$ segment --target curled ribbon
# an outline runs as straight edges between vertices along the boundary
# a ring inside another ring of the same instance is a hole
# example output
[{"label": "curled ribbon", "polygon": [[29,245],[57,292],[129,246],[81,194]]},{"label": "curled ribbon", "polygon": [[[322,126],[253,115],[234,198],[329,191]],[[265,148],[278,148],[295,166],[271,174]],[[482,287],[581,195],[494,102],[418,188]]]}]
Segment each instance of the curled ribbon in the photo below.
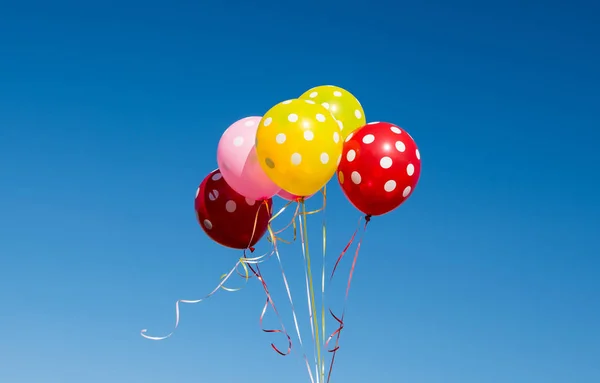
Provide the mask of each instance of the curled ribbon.
[{"label": "curled ribbon", "polygon": [[[338,327],[329,337],[326,342],[326,346],[328,346],[330,342],[335,336],[336,339],[334,348],[328,350],[332,355],[327,378],[327,383],[330,381],[337,351],[339,350],[339,341],[342,329],[344,328],[344,320],[349,292],[361,245],[362,241],[362,236],[357,244],[347,283],[344,302],[344,306],[340,317],[336,316],[331,309],[329,311],[331,315],[336,321],[338,323]],[[338,258],[336,262],[330,278],[331,281],[335,274],[336,269],[338,265],[343,258],[347,251],[354,241],[358,231],[358,227]],[[364,217],[365,222],[363,229],[363,235],[366,230],[372,216],[368,215]],[[359,222],[359,227],[362,220],[362,216]]]},{"label": "curled ribbon", "polygon": [[250,264],[248,267],[261,283],[262,286],[267,297],[267,299],[262,311],[259,322],[262,328],[263,320],[267,309],[269,305],[270,305],[277,316],[280,322],[281,328],[280,330],[271,329],[267,329],[263,328],[262,331],[269,333],[280,333],[284,334],[288,341],[288,347],[286,352],[282,352],[274,343],[271,343],[272,348],[279,354],[283,356],[288,355],[291,351],[292,347],[292,343],[291,338],[288,334],[286,330],[280,315],[277,309],[271,296],[267,285],[260,271],[258,264],[256,264],[254,269]]},{"label": "curled ribbon", "polygon": [[[142,337],[151,340],[163,340],[172,336],[178,328],[180,321],[180,304],[196,304],[206,300],[212,296],[221,289],[225,287],[225,283],[230,279],[240,265],[247,271],[250,264],[254,264],[258,265],[259,263],[263,262],[271,256],[269,252],[258,257],[250,258],[240,258],[231,270],[221,278],[221,282],[208,294],[203,298],[195,300],[177,300],[175,304],[175,316],[176,316],[174,329],[168,334],[164,336],[151,336],[147,335],[147,329],[143,329],[140,333]],[[228,291],[232,290],[236,291],[240,289],[232,289],[224,288]]]},{"label": "curled ribbon", "polygon": [[[246,281],[250,278],[248,271],[248,267],[252,264],[258,265],[271,257],[275,252],[271,251],[258,257],[248,258],[244,252],[244,258],[240,258],[231,270],[227,273],[221,276],[221,281],[211,292],[201,299],[193,300],[177,300],[175,304],[175,317],[176,315],[175,325],[173,329],[168,335],[159,337],[147,335],[147,329],[142,329],[140,335],[145,338],[151,340],[163,340],[172,336],[178,328],[180,321],[180,304],[196,304],[204,301],[212,296],[221,289],[229,292],[233,292],[241,290],[241,288],[234,289],[224,286],[234,273],[240,274]],[[251,244],[256,233],[257,226],[260,209],[259,209],[255,217],[253,231],[249,243]],[[244,275],[239,272],[239,266],[242,266],[244,270]],[[261,207],[265,206],[268,210],[268,206],[266,200]],[[252,253],[255,249],[248,245],[248,248]]]}]

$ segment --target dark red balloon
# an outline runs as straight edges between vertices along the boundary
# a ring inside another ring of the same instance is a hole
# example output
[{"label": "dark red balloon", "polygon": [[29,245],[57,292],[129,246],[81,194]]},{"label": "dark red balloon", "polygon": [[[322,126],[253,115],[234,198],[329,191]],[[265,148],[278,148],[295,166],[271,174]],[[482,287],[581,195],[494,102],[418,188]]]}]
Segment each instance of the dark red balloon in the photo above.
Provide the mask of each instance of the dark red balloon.
[{"label": "dark red balloon", "polygon": [[246,198],[235,191],[226,183],[218,169],[209,174],[200,185],[197,191],[195,201],[195,208],[199,223],[208,236],[216,242],[224,246],[237,249],[246,249],[255,245],[264,235],[267,230],[272,213],[272,199],[257,201]]},{"label": "dark red balloon", "polygon": [[413,192],[419,179],[421,168],[420,154],[415,142],[409,134],[395,125],[383,122],[377,122],[368,124],[351,133],[346,139],[344,144],[342,158],[337,171],[338,180],[345,195],[356,208],[368,215],[376,216],[390,212],[402,204]]}]

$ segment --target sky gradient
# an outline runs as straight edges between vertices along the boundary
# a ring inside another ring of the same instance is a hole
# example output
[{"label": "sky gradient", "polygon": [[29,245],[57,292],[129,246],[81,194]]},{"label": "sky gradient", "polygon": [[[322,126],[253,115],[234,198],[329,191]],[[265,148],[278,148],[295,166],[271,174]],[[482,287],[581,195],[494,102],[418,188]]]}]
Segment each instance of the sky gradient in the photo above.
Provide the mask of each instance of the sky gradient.
[{"label": "sky gradient", "polygon": [[[505,2],[453,1],[399,2],[385,1],[221,2],[162,1],[80,2],[59,0],[51,3],[39,1],[0,2],[0,382],[13,383],[309,382],[297,345],[287,358],[275,354],[268,344],[286,345],[283,338],[261,332],[258,320],[265,296],[254,279],[239,293],[221,293],[200,305],[183,307],[181,327],[172,338],[158,343],[141,338],[139,331],[146,327],[151,335],[164,335],[173,329],[175,299],[197,299],[212,290],[241,254],[211,242],[194,219],[193,202],[197,186],[216,165],[216,148],[221,133],[238,118],[262,114],[277,102],[297,96],[315,85],[334,84],[349,90],[361,100],[368,121],[390,121],[408,130],[420,148],[423,166],[419,185],[406,203],[391,214],[373,220],[363,242],[332,382],[497,383],[597,383],[600,379],[600,247],[596,237],[600,231],[598,129],[600,125],[598,4],[591,2]],[[344,198],[334,178],[328,200],[328,265],[334,260],[351,235],[360,215]],[[296,243],[281,250],[305,339],[309,338],[300,249]],[[293,327],[276,263],[269,262],[264,270],[289,331]],[[319,218],[310,219],[311,252],[320,257]],[[330,299],[333,309],[341,310],[345,280],[335,280]],[[272,314],[267,314],[266,326],[278,326]],[[269,245],[263,240],[257,251],[266,251]]]}]

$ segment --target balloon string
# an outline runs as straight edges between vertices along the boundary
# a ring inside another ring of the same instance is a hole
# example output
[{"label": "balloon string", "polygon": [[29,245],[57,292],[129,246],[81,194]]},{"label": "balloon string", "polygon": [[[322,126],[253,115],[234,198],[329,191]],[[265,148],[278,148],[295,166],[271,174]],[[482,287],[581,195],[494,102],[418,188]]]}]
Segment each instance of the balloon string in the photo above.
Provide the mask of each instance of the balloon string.
[{"label": "balloon string", "polygon": [[[267,211],[268,215],[272,213],[269,207],[267,200],[263,200],[255,216],[252,233],[250,238],[249,243],[246,249],[251,250],[249,251],[254,252],[255,248],[249,245],[252,243],[257,230],[260,211],[263,206]],[[268,223],[268,227],[270,227],[271,222],[276,218],[283,213],[290,204],[289,203],[284,206],[274,215],[269,219]],[[239,265],[236,269],[236,273],[245,280],[253,278],[253,275],[250,275],[248,272],[242,273],[239,270]],[[224,286],[222,288],[227,291],[239,291],[241,289],[230,289]],[[270,241],[269,237],[266,238]]]},{"label": "balloon string", "polygon": [[[288,244],[292,243],[296,240],[297,236],[296,218],[299,212],[302,197],[295,200],[290,201],[281,209],[284,210],[292,203],[296,203],[296,210],[292,218],[287,225],[280,229],[274,232],[278,241]],[[310,211],[302,214],[306,215],[311,215],[316,214],[325,210],[326,200],[326,192],[324,187],[320,192],[323,194],[323,205],[318,209]],[[293,228],[293,239],[290,241],[285,240],[277,235],[280,234],[287,230],[291,225]],[[267,241],[272,242],[270,236]]]},{"label": "balloon string", "polygon": [[[341,317],[339,318],[335,315],[331,309],[329,311],[333,318],[337,321],[339,325],[335,332],[331,334],[326,343],[327,346],[332,339],[335,336],[336,340],[334,348],[328,351],[332,353],[332,356],[327,379],[327,383],[329,383],[334,365],[336,354],[339,348],[339,341],[342,330],[344,326],[344,320],[349,292],[360,249],[363,237],[372,216],[368,215],[365,218],[365,223],[363,228],[363,232],[357,245],[348,278],[343,308]],[[344,254],[353,241],[356,234],[356,231],[343,252]],[[332,279],[334,274],[332,273]],[[340,258],[344,255],[342,254]]]},{"label": "balloon string", "polygon": [[[243,286],[238,288],[230,288],[225,286],[225,285],[221,286],[221,290],[222,289],[229,292],[234,292],[239,291],[244,288],[247,283],[248,280],[253,277],[248,273],[248,269],[243,262],[236,265],[235,270],[237,274],[243,278],[244,278],[245,282]],[[241,265],[244,269],[244,273],[243,273],[239,271],[239,266]],[[227,277],[227,274],[223,274],[220,278],[221,280]]]},{"label": "balloon string", "polygon": [[[282,333],[287,339],[288,343],[288,347],[286,352],[282,352],[274,343],[271,343],[271,347],[279,354],[283,356],[287,355],[291,352],[292,346],[292,342],[291,338],[287,332],[284,325],[280,315],[270,294],[267,284],[263,277],[258,264],[255,264],[255,268],[248,264],[248,267],[260,282],[266,295],[266,302],[261,313],[259,321],[261,327],[263,327],[263,321],[266,314],[266,311],[269,306],[273,309],[280,323],[281,329],[268,329],[262,328],[262,331],[268,333]],[[246,256],[245,252],[243,256]]]},{"label": "balloon string", "polygon": [[[173,330],[168,334],[164,336],[152,336],[146,335],[148,329],[142,329],[140,333],[141,336],[147,339],[154,340],[163,340],[172,336],[177,329],[180,323],[180,304],[196,304],[204,301],[211,297],[218,291],[223,288],[226,282],[228,281],[238,268],[241,265],[248,274],[248,264],[258,264],[264,261],[273,254],[271,253],[266,253],[258,257],[250,258],[240,258],[232,269],[228,273],[221,277],[221,281],[211,292],[201,299],[191,300],[177,300],[175,304],[175,324]],[[237,291],[240,289],[231,289],[225,288],[226,292],[232,290]]]},{"label": "balloon string", "polygon": [[315,333],[312,319],[312,315],[313,315],[311,306],[309,281],[308,274],[308,270],[306,264],[306,256],[303,224],[302,215],[298,215],[300,235],[301,241],[302,254],[304,262],[305,279],[306,289],[306,294],[308,305],[309,316],[309,320],[314,349],[315,369],[317,380],[317,382],[319,377],[318,372],[316,347],[315,338]]},{"label": "balloon string", "polygon": [[[282,277],[290,304],[297,336],[300,344],[303,356],[311,382],[314,383],[314,379],[308,359],[305,350],[300,329],[298,322],[296,311],[288,281],[284,269],[281,259],[277,244],[278,239],[269,224],[269,232],[271,239],[272,237],[273,248],[276,257],[278,261]],[[296,218],[298,215],[299,204],[297,204],[297,207],[293,217],[294,223]]]},{"label": "balloon string", "polygon": [[301,199],[302,213],[299,217],[301,227],[302,245],[302,250],[305,263],[305,268],[307,279],[307,294],[309,309],[309,318],[311,322],[311,330],[313,334],[313,339],[316,351],[315,360],[317,377],[320,375],[321,352],[319,330],[318,318],[316,315],[316,308],[313,277],[312,274],[312,268],[310,255],[308,237],[308,233],[305,201]]},{"label": "balloon string", "polygon": [[[290,244],[296,240],[297,235],[296,218],[299,212],[300,206],[298,202],[295,202],[296,208],[292,218],[288,224],[281,229],[274,231],[271,230],[271,235],[267,239],[268,241],[273,243],[274,240],[276,240],[283,243]],[[293,228],[293,240],[289,241],[282,239],[279,235],[286,231],[291,225]],[[293,201],[289,201],[280,212],[281,212],[287,208]]]},{"label": "balloon string", "polygon": [[[163,340],[172,336],[178,328],[180,321],[180,304],[197,304],[209,298],[221,289],[230,292],[235,292],[241,290],[245,285],[240,288],[230,288],[225,285],[234,273],[236,273],[244,278],[245,282],[251,277],[248,272],[248,268],[249,264],[257,264],[265,261],[273,255],[273,251],[258,257],[250,258],[247,258],[244,252],[244,258],[241,258],[229,272],[220,277],[221,281],[216,288],[203,298],[195,300],[177,300],[175,306],[176,319],[174,328],[168,335],[159,337],[146,335],[148,329],[142,329],[140,335],[147,339],[154,340]],[[269,207],[266,199],[259,208],[255,216],[252,233],[247,247],[252,253],[254,249],[251,245],[256,234],[260,210],[264,205],[269,212]],[[285,206],[278,214],[272,217],[269,222],[271,221],[285,210]],[[239,268],[241,265],[244,270],[244,274],[240,273]]]},{"label": "balloon string", "polygon": [[[319,191],[323,196],[323,205],[319,208],[315,210],[309,211],[308,211],[303,215],[311,215],[316,214],[325,210],[326,204],[326,185],[324,188]],[[299,199],[299,202],[303,201],[301,200],[303,199]]]},{"label": "balloon string", "polygon": [[361,217],[358,221],[357,227],[356,228],[353,234],[348,242],[340,254],[334,265],[330,278],[330,282],[332,280],[339,264],[344,257],[348,250],[352,245],[360,228],[361,223],[363,218]]},{"label": "balloon string", "polygon": [[[268,330],[263,328],[263,331],[269,333],[282,333],[288,338],[288,347],[287,352],[283,352],[272,343],[271,344],[272,348],[279,354],[284,356],[290,353],[292,346],[291,339],[286,330],[280,315],[275,305],[266,283],[258,265],[256,265],[256,270],[249,265],[247,265],[257,279],[260,281],[267,298],[265,305],[262,310],[259,322],[261,327],[268,307],[270,305],[278,318],[281,326],[281,330]],[[272,254],[276,254],[280,262],[277,246],[277,239],[272,228],[272,222],[278,217],[285,212],[285,210],[292,204],[289,202],[281,208],[278,212],[270,217],[267,227],[269,234],[267,238],[273,245]],[[269,206],[265,199],[263,203],[269,211]],[[284,281],[287,287],[287,279],[284,274]]]},{"label": "balloon string", "polygon": [[[322,250],[323,254],[322,263],[321,288],[322,296],[321,295],[322,303],[321,308],[322,340],[322,345],[319,346],[324,350],[326,347],[326,335],[325,292],[326,248],[327,250],[326,209],[327,195],[326,186],[324,186],[322,190],[323,198],[323,202],[322,239]],[[324,382],[325,376],[325,357],[323,354],[321,362],[321,382]]]},{"label": "balloon string", "polygon": [[[258,225],[258,221],[261,209],[264,206],[267,210],[267,214],[271,214],[267,200],[263,200],[256,212],[252,231],[247,248],[248,249],[253,253],[254,249],[251,245],[253,242],[257,231]],[[274,217],[270,217],[269,222],[271,222],[272,221]],[[286,209],[284,207],[282,210]]]}]

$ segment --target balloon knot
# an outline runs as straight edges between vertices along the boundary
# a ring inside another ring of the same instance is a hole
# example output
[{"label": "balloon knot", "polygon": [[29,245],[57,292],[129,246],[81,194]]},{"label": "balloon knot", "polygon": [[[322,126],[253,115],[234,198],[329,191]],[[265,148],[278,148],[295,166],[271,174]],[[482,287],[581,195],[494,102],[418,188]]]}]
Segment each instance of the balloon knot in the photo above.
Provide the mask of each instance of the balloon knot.
[{"label": "balloon knot", "polygon": [[255,249],[254,247],[249,247],[250,252],[252,253],[256,250]]},{"label": "balloon knot", "polygon": [[365,219],[366,223],[369,223],[372,217],[372,215],[368,214],[365,216]]}]

